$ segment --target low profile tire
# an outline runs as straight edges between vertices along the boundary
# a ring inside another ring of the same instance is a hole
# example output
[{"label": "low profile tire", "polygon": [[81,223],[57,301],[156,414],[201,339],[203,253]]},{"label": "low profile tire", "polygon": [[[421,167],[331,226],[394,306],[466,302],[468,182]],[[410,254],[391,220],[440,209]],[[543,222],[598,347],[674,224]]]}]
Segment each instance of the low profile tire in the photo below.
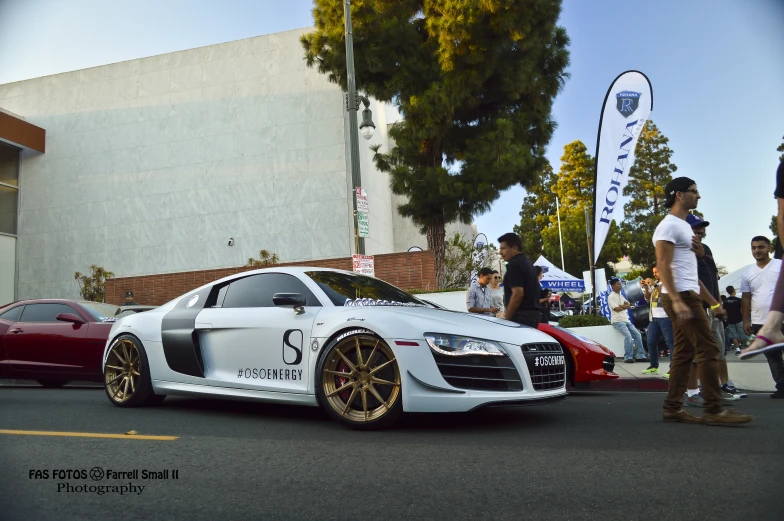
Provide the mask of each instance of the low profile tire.
[{"label": "low profile tire", "polygon": [[166,395],[156,395],[153,390],[146,353],[139,339],[131,335],[122,335],[114,341],[110,347],[104,370],[104,383],[107,396],[114,405],[121,407],[134,407],[159,404],[164,399]]},{"label": "low profile tire", "polygon": [[38,380],[39,384],[46,388],[60,388],[64,386],[64,385],[68,383],[67,381],[47,380]]},{"label": "low profile tire", "polygon": [[359,430],[369,430],[385,428],[393,424],[401,418],[403,414],[401,376],[398,364],[391,349],[382,339],[365,330],[357,330],[342,335],[328,344],[319,358],[316,375],[316,391],[319,404],[332,418],[349,427]]}]

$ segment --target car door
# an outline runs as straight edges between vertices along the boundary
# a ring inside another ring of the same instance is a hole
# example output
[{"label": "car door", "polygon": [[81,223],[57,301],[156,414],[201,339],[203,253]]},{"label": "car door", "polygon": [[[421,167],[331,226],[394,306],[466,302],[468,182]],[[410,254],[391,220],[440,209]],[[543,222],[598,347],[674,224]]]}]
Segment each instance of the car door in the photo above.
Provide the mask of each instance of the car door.
[{"label": "car door", "polygon": [[64,375],[77,376],[86,372],[81,361],[82,357],[80,351],[84,349],[84,342],[89,324],[75,324],[56,320],[56,316],[61,313],[71,313],[80,316],[77,310],[65,303],[34,303],[26,304],[19,320],[8,329],[5,336],[5,346],[10,368],[13,374],[19,377],[37,378],[48,375]]},{"label": "car door", "polygon": [[19,319],[24,308],[24,304],[21,304],[0,313],[0,378],[11,378],[10,370],[10,364],[11,360],[8,356],[5,345],[5,339],[6,335],[10,335],[9,331]]},{"label": "car door", "polygon": [[[321,303],[297,276],[281,273],[262,273],[235,280],[220,291],[216,306],[202,310],[195,320],[204,363],[204,373],[210,385],[243,389],[299,393],[307,393],[309,379],[308,368],[310,336],[315,318],[321,307]],[[291,307],[276,307],[271,299],[275,293],[300,293],[306,300],[304,311],[298,312]]]}]

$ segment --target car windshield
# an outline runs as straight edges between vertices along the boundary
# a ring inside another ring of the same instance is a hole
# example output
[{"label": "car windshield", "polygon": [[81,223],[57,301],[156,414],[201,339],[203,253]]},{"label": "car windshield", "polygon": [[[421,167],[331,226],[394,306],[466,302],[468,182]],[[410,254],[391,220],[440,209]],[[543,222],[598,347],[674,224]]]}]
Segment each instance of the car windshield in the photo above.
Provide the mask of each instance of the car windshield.
[{"label": "car windshield", "polygon": [[363,275],[347,273],[326,271],[311,271],[305,273],[317,284],[333,303],[338,306],[371,306],[382,305],[427,306],[424,302],[403,291],[381,280]]},{"label": "car windshield", "polygon": [[78,303],[87,309],[94,318],[99,321],[111,321],[116,320],[116,315],[120,312],[119,306],[95,302],[85,302],[83,301]]}]

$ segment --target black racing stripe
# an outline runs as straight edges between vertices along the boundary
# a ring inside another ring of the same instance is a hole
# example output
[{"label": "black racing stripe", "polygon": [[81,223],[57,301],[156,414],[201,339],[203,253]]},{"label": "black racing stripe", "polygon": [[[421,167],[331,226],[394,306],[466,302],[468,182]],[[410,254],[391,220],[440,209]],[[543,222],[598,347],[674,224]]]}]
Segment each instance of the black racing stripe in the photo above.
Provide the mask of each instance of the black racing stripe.
[{"label": "black racing stripe", "polygon": [[199,296],[198,301],[190,307],[187,306],[193,295],[183,299],[168,313],[162,319],[161,329],[163,350],[168,366],[174,371],[184,374],[204,378],[204,371],[202,355],[197,333],[195,329],[195,319],[199,312],[206,306],[215,286],[211,286],[195,294]]}]

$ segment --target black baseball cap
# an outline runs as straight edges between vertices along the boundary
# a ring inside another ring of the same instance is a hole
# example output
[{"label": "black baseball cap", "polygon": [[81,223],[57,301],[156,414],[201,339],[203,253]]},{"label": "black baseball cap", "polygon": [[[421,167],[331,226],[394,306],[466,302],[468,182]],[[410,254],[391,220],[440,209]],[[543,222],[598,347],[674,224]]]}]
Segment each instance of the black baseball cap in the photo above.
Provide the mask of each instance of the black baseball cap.
[{"label": "black baseball cap", "polygon": [[134,295],[135,294],[131,291],[127,291],[125,294],[125,297],[133,297]]},{"label": "black baseball cap", "polygon": [[695,181],[687,177],[679,177],[670,181],[665,188],[665,205],[668,209],[674,204],[676,192],[686,191],[691,185],[696,184]]}]

